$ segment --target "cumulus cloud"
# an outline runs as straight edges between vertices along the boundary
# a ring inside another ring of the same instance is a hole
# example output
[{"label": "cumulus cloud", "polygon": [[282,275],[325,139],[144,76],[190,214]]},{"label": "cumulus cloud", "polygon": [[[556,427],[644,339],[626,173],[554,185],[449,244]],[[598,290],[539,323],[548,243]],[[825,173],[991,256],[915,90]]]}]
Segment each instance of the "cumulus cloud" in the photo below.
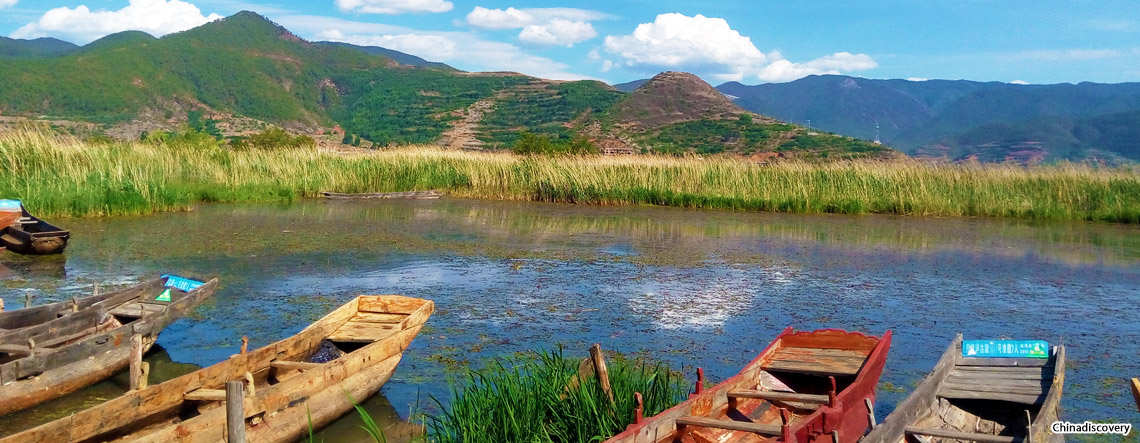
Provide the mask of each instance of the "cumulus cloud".
[{"label": "cumulus cloud", "polygon": [[918,77],[909,77],[905,79],[913,82],[922,82],[930,80],[928,78]]},{"label": "cumulus cloud", "polygon": [[461,69],[472,71],[512,71],[543,78],[566,80],[580,80],[588,77],[567,71],[568,65],[547,58],[529,54],[518,46],[509,43],[489,41],[469,32],[427,31],[395,26],[351,21],[325,17],[303,16],[285,16],[276,18],[279,23],[312,40],[325,40],[342,42],[365,46],[379,46],[415,55],[431,61],[445,62]]},{"label": "cumulus cloud", "polygon": [[0,9],[7,7],[13,6],[19,1],[17,0],[0,0]]},{"label": "cumulus cloud", "polygon": [[453,10],[453,3],[443,0],[336,0],[336,5],[343,11],[360,13],[379,14],[422,13],[438,13]]},{"label": "cumulus cloud", "polygon": [[127,30],[140,30],[156,36],[187,30],[223,17],[217,14],[203,15],[199,8],[193,4],[177,0],[130,0],[128,6],[116,11],[91,11],[86,5],[80,5],[74,8],[62,7],[49,10],[35,22],[25,25],[10,35],[15,38],[34,38],[52,35],[69,37],[77,42],[86,43],[106,35]]},{"label": "cumulus cloud", "polygon": [[572,8],[532,8],[518,9],[511,7],[504,9],[491,9],[477,6],[466,16],[466,22],[473,27],[492,30],[521,29],[518,39],[529,44],[549,46],[572,46],[577,43],[594,38],[598,34],[589,21],[608,18],[607,14],[595,11]]},{"label": "cumulus cloud", "polygon": [[1021,80],[1014,80],[1010,82],[1011,84],[1022,85],[1028,85],[1031,83]]},{"label": "cumulus cloud", "polygon": [[626,67],[635,71],[652,72],[667,69],[683,69],[725,81],[759,80],[766,82],[784,82],[816,74],[832,74],[876,68],[877,64],[869,55],[841,52],[798,64],[787,60],[778,52],[764,53],[758,49],[749,37],[742,35],[721,18],[710,18],[699,14],[692,17],[677,13],[659,14],[653,23],[642,23],[629,35],[605,37],[604,50],[623,59]]}]

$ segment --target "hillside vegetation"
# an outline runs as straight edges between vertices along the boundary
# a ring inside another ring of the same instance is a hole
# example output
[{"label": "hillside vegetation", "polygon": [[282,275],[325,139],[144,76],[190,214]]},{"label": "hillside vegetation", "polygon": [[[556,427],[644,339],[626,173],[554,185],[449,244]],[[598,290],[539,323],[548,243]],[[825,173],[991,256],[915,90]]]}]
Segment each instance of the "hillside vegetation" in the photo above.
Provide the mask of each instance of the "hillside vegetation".
[{"label": "hillside vegetation", "polygon": [[764,166],[727,157],[620,156],[566,156],[552,157],[446,150],[435,147],[411,147],[345,155],[310,148],[252,149],[236,150],[223,147],[211,137],[173,137],[149,143],[86,143],[74,138],[52,136],[24,129],[0,135],[0,196],[23,199],[29,208],[41,216],[127,214],[189,209],[199,202],[235,202],[289,200],[317,195],[319,191],[376,192],[437,189],[462,197],[610,205],[639,204],[760,211],[819,213],[875,213],[933,216],[973,216],[1081,220],[1140,223],[1140,170],[1121,168],[1099,168],[1070,164],[1029,168],[1011,165],[953,165],[912,160],[819,162],[783,161]]},{"label": "hillside vegetation", "polygon": [[463,149],[510,149],[524,131],[548,139],[551,145],[566,145],[579,138],[605,151],[712,154],[721,152],[823,158],[844,158],[893,155],[893,151],[866,142],[827,134],[810,135],[799,126],[786,124],[742,110],[709,85],[688,73],[665,73],[645,82],[642,88],[628,95],[597,81],[565,82],[539,79],[514,73],[468,73],[395,51],[330,42],[310,43],[252,12],[245,12],[186,31],[159,38],[135,31],[112,34],[83,47],[47,56],[0,64],[0,113],[37,118],[99,123],[86,135],[109,135],[129,140],[157,131],[174,131],[203,117],[224,136],[240,139],[273,124],[332,143],[343,142],[366,146],[391,146],[432,143]]}]

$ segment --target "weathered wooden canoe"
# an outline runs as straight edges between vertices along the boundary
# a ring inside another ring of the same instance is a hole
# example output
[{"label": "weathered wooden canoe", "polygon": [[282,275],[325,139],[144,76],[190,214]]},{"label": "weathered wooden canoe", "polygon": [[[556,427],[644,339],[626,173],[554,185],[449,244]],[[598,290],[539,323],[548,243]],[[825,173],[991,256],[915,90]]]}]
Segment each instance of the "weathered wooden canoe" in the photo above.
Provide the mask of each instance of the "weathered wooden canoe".
[{"label": "weathered wooden canoe", "polygon": [[1136,402],[1138,410],[1140,410],[1140,379],[1136,378],[1132,378],[1131,383],[1132,393]]},{"label": "weathered wooden canoe", "polygon": [[323,192],[319,193],[325,198],[334,199],[438,199],[443,195],[438,191],[430,190],[428,191],[413,191],[380,193],[345,193]]},{"label": "weathered wooden canoe", "polygon": [[[142,337],[143,353],[152,346],[159,333],[173,321],[186,315],[214,292],[219,282],[214,279],[189,292],[163,287],[167,279],[161,278],[128,289],[102,295],[3,313],[0,322],[3,326],[16,325],[20,327],[0,331],[0,415],[5,415],[72,392],[113,375],[129,365],[130,351],[129,338],[136,334]],[[170,289],[170,301],[156,300],[166,289]]]},{"label": "weathered wooden canoe", "polygon": [[5,246],[10,251],[22,254],[37,255],[60,254],[66,248],[70,233],[35,217],[29,214],[26,209],[22,209],[21,216],[12,224],[0,230],[0,245]]},{"label": "weathered wooden canoe", "polygon": [[610,439],[607,443],[706,442],[779,442],[852,443],[858,441],[869,427],[876,386],[884,366],[891,339],[890,330],[878,337],[832,329],[800,332],[787,328],[738,374],[709,389],[700,388],[686,401],[656,416],[634,423],[622,433]]},{"label": "weathered wooden canoe", "polygon": [[[116,440],[151,442],[219,442],[225,439],[227,422],[224,404],[224,385],[229,380],[254,380],[252,389],[248,387],[243,401],[247,440],[253,442],[293,442],[307,434],[310,420],[314,429],[323,426],[352,409],[354,401],[362,401],[376,393],[392,374],[406,349],[433,311],[435,305],[429,300],[390,295],[386,296],[359,296],[293,336],[257,350],[235,355],[225,361],[184,376],[138,391],[134,391],[68,417],[1,439],[0,443],[43,441],[55,443]],[[315,355],[330,356],[334,358],[324,363],[313,363]]]},{"label": "weathered wooden canoe", "polygon": [[1048,358],[979,358],[962,356],[962,337],[959,333],[935,366],[910,396],[898,405],[892,413],[863,440],[867,443],[895,443],[915,441],[941,441],[946,440],[988,442],[1064,442],[1063,435],[1051,434],[1050,425],[1058,419],[1063,386],[1065,363],[1065,346],[1052,347]]}]

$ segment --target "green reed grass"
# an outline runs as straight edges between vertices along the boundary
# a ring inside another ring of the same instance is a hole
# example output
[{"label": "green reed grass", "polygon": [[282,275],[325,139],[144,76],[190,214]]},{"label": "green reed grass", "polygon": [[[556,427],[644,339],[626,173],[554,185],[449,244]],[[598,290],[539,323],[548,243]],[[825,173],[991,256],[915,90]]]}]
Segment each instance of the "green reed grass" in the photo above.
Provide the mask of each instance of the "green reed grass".
[{"label": "green reed grass", "polygon": [[443,412],[437,415],[427,415],[425,419],[430,440],[438,443],[599,442],[619,433],[635,420],[635,391],[643,395],[645,417],[655,415],[685,399],[691,386],[682,378],[663,365],[653,365],[616,358],[607,363],[614,400],[611,404],[595,378],[588,377],[570,389],[568,384],[578,368],[578,361],[564,358],[560,350],[539,353],[533,358],[497,359],[485,369],[470,372],[465,387],[453,389],[451,401],[447,406],[436,400]]},{"label": "green reed grass", "polygon": [[285,201],[314,196],[321,191],[350,192],[379,192],[438,189],[462,197],[610,205],[645,204],[701,208],[807,213],[874,213],[925,216],[977,216],[1140,223],[1140,169],[1133,167],[1110,168],[1068,163],[1035,167],[1001,164],[952,164],[915,160],[865,160],[824,163],[785,161],[761,166],[730,157],[600,156],[528,157],[510,154],[448,151],[432,147],[413,147],[347,154],[309,149],[231,150],[208,140],[174,141],[159,143],[91,143],[25,128],[0,135],[0,198],[20,198],[37,214],[48,216],[80,216],[186,210],[201,202]]}]

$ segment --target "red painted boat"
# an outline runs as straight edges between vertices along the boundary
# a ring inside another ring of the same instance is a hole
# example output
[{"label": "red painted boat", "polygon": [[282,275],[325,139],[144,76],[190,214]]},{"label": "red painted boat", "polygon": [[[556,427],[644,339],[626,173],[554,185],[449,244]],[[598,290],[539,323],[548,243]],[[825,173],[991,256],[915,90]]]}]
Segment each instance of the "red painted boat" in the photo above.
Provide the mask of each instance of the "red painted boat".
[{"label": "red painted boat", "polygon": [[760,442],[811,443],[855,443],[870,430],[877,383],[884,367],[891,340],[891,330],[878,337],[834,329],[798,332],[789,327],[738,374],[711,388],[702,388],[703,375],[698,375],[696,392],[687,400],[653,417],[638,420],[622,433],[610,439],[606,443],[656,443],[671,442],[694,443]]}]

